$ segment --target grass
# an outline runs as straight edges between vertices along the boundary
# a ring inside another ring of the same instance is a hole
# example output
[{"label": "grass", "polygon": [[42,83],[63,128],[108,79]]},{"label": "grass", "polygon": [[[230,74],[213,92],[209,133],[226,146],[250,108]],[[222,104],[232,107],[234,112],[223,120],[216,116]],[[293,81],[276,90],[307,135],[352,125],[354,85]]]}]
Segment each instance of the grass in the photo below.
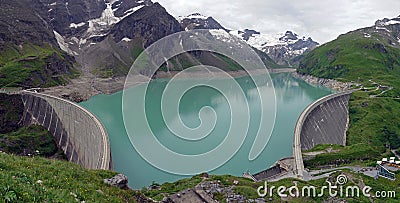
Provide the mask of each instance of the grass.
[{"label": "grass", "polygon": [[[163,198],[188,188],[191,188],[195,186],[200,183],[202,179],[200,175],[199,175],[191,178],[190,178],[179,180],[173,183],[169,183],[169,182],[161,184],[159,190],[153,190],[145,188],[141,189],[141,193],[147,197],[149,197],[157,201],[161,201]],[[153,183],[154,186],[157,183]]]},{"label": "grass", "polygon": [[343,146],[342,145],[332,144],[319,144],[317,145],[313,148],[309,150],[305,150],[302,152],[314,152],[323,151],[329,149],[329,148],[333,150],[339,150],[343,148]]},{"label": "grass", "polygon": [[101,68],[99,69],[94,69],[91,73],[98,76],[102,78],[110,78],[114,76],[113,69]]},{"label": "grass", "polygon": [[23,103],[21,97],[18,95],[14,95],[0,94],[0,134],[3,134],[11,132],[16,130],[21,127],[20,126],[20,121],[22,117],[24,109]]},{"label": "grass", "polygon": [[143,45],[142,47],[141,43],[137,42],[136,43],[132,43],[133,45],[133,47],[131,49],[131,54],[135,60],[144,50]]},{"label": "grass", "polygon": [[34,125],[27,127],[23,127],[16,131],[6,134],[0,134],[0,150],[5,152],[23,156],[32,155],[40,155],[48,157],[54,155],[57,151],[57,146],[52,135],[43,127]]},{"label": "grass", "polygon": [[355,161],[367,162],[370,160],[374,160],[375,157],[379,157],[379,156],[386,151],[379,151],[371,146],[362,143],[344,147],[337,152],[321,154],[316,155],[313,159],[308,160],[304,161],[306,168],[317,168],[318,166],[331,165],[342,165],[349,164]]},{"label": "grass", "polygon": [[[73,77],[73,70],[70,75],[64,73],[60,70],[60,75],[51,75],[47,69],[46,65],[47,65],[49,59],[51,58],[68,63],[64,54],[60,51],[50,46],[45,44],[41,46],[30,44],[25,44],[21,47],[11,46],[7,46],[0,54],[0,88],[9,87],[48,87],[63,84],[65,84],[69,77]],[[72,63],[68,66],[72,67]]]},{"label": "grass", "polygon": [[0,153],[0,201],[9,202],[103,202],[134,202],[135,192],[130,190],[121,190],[103,183],[103,179],[113,177],[117,173],[109,171],[93,170],[88,170],[69,162],[57,160],[51,160],[39,157],[22,157]]}]

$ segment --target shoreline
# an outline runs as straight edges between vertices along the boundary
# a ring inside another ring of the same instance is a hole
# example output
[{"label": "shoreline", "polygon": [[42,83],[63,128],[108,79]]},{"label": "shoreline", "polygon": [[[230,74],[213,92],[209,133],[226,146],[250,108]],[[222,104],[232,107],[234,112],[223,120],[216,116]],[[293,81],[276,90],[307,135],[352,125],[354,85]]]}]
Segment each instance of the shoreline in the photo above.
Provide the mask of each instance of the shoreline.
[{"label": "shoreline", "polygon": [[[188,72],[190,71],[184,72],[179,71],[161,72],[157,72],[155,79],[166,78],[171,78],[177,75],[178,74],[180,74],[180,77],[185,78],[202,78],[219,77],[224,76],[227,74],[226,73],[233,77],[238,77],[247,76],[249,75],[247,71],[243,70],[239,70],[235,71],[230,71],[216,72],[210,71],[206,72],[202,71],[196,71]],[[280,73],[289,72],[291,73],[296,71],[296,69],[288,68],[280,68],[278,69],[267,69],[268,73]],[[255,75],[262,74],[264,73],[264,70],[261,70],[255,69],[248,72]]]},{"label": "shoreline", "polygon": [[[41,88],[40,91],[42,93],[47,94],[69,100],[77,103],[89,100],[93,96],[101,94],[109,95],[123,90],[125,85],[126,76],[117,77],[113,78],[100,78],[92,76],[82,76],[71,80],[68,84],[64,85],[47,88]],[[211,77],[215,77],[226,76],[218,72],[186,72],[181,75],[184,78],[210,78],[210,73],[211,73]],[[168,78],[172,78],[182,71],[172,71],[170,72],[157,72],[155,79]],[[277,69],[268,69],[268,73],[283,73],[285,72],[294,73],[296,70],[292,68],[281,68]],[[241,70],[237,71],[227,71],[223,73],[227,73],[233,77],[240,77],[248,75],[247,71]],[[134,86],[142,84],[148,81],[150,79],[147,77],[142,75],[135,78],[135,82],[129,86]],[[261,74],[261,71],[254,70],[253,74]]]},{"label": "shoreline", "polygon": [[328,79],[315,77],[311,75],[301,74],[298,73],[298,72],[294,72],[292,73],[293,77],[295,77],[304,80],[304,81],[313,86],[323,86],[327,88],[337,92],[341,92],[353,89],[352,86],[358,84],[351,82],[342,82],[332,79]]}]

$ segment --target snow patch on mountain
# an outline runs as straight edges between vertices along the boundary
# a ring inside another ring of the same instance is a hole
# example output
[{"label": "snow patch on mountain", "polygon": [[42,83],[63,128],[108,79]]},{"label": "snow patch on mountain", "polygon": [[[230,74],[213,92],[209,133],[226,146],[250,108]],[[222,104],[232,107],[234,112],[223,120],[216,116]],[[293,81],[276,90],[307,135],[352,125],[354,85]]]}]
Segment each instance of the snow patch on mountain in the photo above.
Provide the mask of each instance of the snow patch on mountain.
[{"label": "snow patch on mountain", "polygon": [[[101,16],[97,18],[93,18],[86,21],[77,23],[78,22],[70,23],[68,28],[73,29],[78,29],[85,26],[88,28],[83,33],[79,32],[77,34],[70,36],[62,36],[59,32],[54,32],[58,43],[61,49],[72,55],[78,55],[77,53],[84,47],[96,44],[100,40],[109,34],[111,28],[125,18],[131,15],[140,9],[148,5],[151,5],[151,1],[147,1],[141,0],[137,1],[133,0],[107,0],[103,3],[105,4],[105,9],[101,12]],[[118,16],[115,14],[120,11],[118,10],[123,8],[124,12]],[[127,8],[127,1],[135,1],[133,2],[129,2],[132,6]],[[57,5],[56,1],[55,3],[48,4],[53,7]],[[66,2],[65,5],[67,9],[67,12],[69,12],[68,7],[68,2]],[[121,41],[127,42],[131,40],[127,38]]]},{"label": "snow patch on mountain", "polygon": [[[248,29],[244,30],[239,30],[231,31],[230,34],[234,35],[240,38],[245,40],[247,43],[256,48],[260,50],[264,50],[267,47],[282,45],[294,44],[295,43],[299,40],[304,40],[304,42],[307,38],[303,37],[299,39],[297,34],[290,32],[292,31],[287,31],[286,33],[270,34],[266,34],[257,32],[252,30],[246,30]],[[245,38],[245,35],[249,32],[255,33],[257,34],[252,34],[248,37],[247,41]]]},{"label": "snow patch on mountain", "polygon": [[132,41],[132,39],[126,37],[121,40],[121,41],[128,42]]},{"label": "snow patch on mountain", "polygon": [[400,24],[400,20],[391,20],[387,22],[386,21],[385,25]]},{"label": "snow patch on mountain", "polygon": [[76,30],[76,28],[84,26],[86,23],[84,22],[80,22],[82,23],[74,24],[76,23],[71,23],[69,27],[71,28],[75,28]]},{"label": "snow patch on mountain", "polygon": [[[252,35],[247,42],[251,45],[258,49],[262,50],[264,47],[268,46],[283,45],[288,43],[279,39],[284,34],[278,33],[280,34],[262,34]],[[293,43],[296,41],[292,41],[289,43]]]},{"label": "snow patch on mountain", "polygon": [[400,18],[395,18],[391,19],[385,18],[384,19],[376,21],[375,25],[378,27],[388,26],[391,25],[396,24],[400,24]]},{"label": "snow patch on mountain", "polygon": [[124,15],[121,19],[120,17],[121,20],[128,16],[132,14],[136,11],[144,7],[144,5],[140,5],[140,6],[135,7],[128,10],[124,12],[125,16]]},{"label": "snow patch on mountain", "polygon": [[385,30],[386,32],[390,32],[387,28],[383,27],[376,26],[375,29],[378,30]]},{"label": "snow patch on mountain", "polygon": [[88,21],[89,25],[89,27],[87,31],[90,35],[96,34],[100,34],[103,31],[109,29],[111,25],[118,23],[120,20],[119,18],[114,16],[114,12],[112,9],[112,3],[106,3],[106,8],[103,12],[100,18],[94,19]]},{"label": "snow patch on mountain", "polygon": [[208,31],[214,36],[220,39],[222,38],[229,39],[232,37],[231,35],[224,30],[220,29],[213,29]]},{"label": "snow patch on mountain", "polygon": [[177,19],[180,23],[181,22],[185,19],[200,19],[205,20],[209,17],[203,15],[199,13],[193,13],[195,14],[191,14],[187,16],[178,16]]},{"label": "snow patch on mountain", "polygon": [[[119,0],[113,0],[106,3],[106,8],[103,12],[100,18],[94,19],[88,21],[89,25],[89,27],[86,32],[85,37],[88,38],[100,36],[104,36],[114,24],[116,24],[122,20],[145,6],[146,5],[140,5],[129,9],[124,12],[124,16],[120,17],[116,17],[114,13],[118,8],[119,7],[112,9],[112,5]],[[137,3],[142,2],[142,3],[145,1],[140,1]]]},{"label": "snow patch on mountain", "polygon": [[77,55],[79,54],[75,52],[70,49],[68,43],[65,42],[65,40],[58,32],[54,31],[53,32],[56,38],[58,44],[61,50],[65,51],[66,52],[71,55]]}]

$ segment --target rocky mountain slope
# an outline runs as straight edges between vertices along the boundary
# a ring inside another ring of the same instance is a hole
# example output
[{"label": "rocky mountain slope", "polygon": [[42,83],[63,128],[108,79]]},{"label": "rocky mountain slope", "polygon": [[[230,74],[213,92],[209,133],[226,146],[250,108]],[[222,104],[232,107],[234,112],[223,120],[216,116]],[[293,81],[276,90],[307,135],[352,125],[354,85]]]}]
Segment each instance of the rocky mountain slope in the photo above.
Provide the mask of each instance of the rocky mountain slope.
[{"label": "rocky mountain slope", "polygon": [[286,65],[293,66],[297,65],[299,60],[299,56],[312,50],[318,46],[319,44],[311,39],[310,37],[300,37],[296,34],[290,31],[283,34],[265,34],[258,32],[254,30],[244,29],[246,30],[240,30],[230,31],[230,33],[246,41],[250,45],[266,53],[277,63],[281,65]]},{"label": "rocky mountain slope", "polygon": [[28,87],[37,87],[50,86],[64,83],[67,76],[72,73],[72,64],[74,60],[66,54],[62,52],[58,46],[55,36],[51,29],[51,26],[39,15],[33,10],[25,0],[18,0],[14,1],[1,1],[0,16],[0,88],[13,86]]},{"label": "rocky mountain slope", "polygon": [[38,11],[45,15],[43,10],[46,10],[47,19],[52,26],[59,45],[66,52],[74,56],[78,62],[82,67],[82,71],[86,74],[103,77],[120,76],[125,75],[137,55],[147,46],[159,39],[169,34],[181,31],[181,28],[174,18],[168,14],[164,8],[158,3],[154,3],[149,0],[91,0],[68,2],[58,0],[54,1],[42,3],[44,8]]},{"label": "rocky mountain slope", "polygon": [[[156,3],[147,2],[147,4],[131,9],[136,11],[118,21],[114,21],[109,27],[109,29],[104,30],[94,36],[87,38],[82,38],[85,43],[78,46],[69,46],[77,53],[76,57],[81,64],[92,73],[103,77],[120,76],[125,75],[136,58],[146,47],[158,40],[168,35],[178,32],[182,30],[179,24],[160,4]],[[86,33],[95,31],[88,29]],[[69,41],[74,40],[72,37],[66,40]]]}]

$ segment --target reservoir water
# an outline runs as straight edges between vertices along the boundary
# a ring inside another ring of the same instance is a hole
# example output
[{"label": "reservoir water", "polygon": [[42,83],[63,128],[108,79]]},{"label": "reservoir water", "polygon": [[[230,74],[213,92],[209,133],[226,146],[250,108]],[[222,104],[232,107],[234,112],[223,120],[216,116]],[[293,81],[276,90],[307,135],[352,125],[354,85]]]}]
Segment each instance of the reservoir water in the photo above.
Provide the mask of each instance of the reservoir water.
[{"label": "reservoir water", "polygon": [[[223,165],[208,173],[215,174],[229,174],[239,176],[244,172],[256,173],[273,165],[278,159],[291,156],[292,150],[293,129],[297,119],[305,107],[314,101],[333,92],[327,88],[312,86],[301,80],[293,77],[290,73],[276,73],[270,75],[275,86],[276,103],[276,119],[271,137],[266,147],[255,160],[248,160],[249,154],[258,128],[251,123],[257,123],[257,115],[261,111],[257,105],[249,105],[249,112],[255,115],[255,120],[251,120],[247,137],[241,147],[234,156]],[[182,98],[179,105],[179,113],[183,122],[188,126],[194,128],[200,124],[199,115],[200,109],[205,106],[211,106],[217,115],[218,121],[210,135],[198,142],[188,142],[175,137],[165,125],[161,111],[161,95],[169,79],[157,79],[150,83],[146,100],[146,115],[152,131],[160,142],[168,148],[179,153],[190,155],[204,153],[218,146],[224,139],[230,120],[230,116],[223,113],[229,111],[229,105],[223,96],[219,92],[207,87],[194,88],[187,92]],[[132,145],[124,127],[122,108],[122,91],[111,95],[98,95],[85,102],[79,104],[96,115],[106,127],[110,140],[114,170],[129,176],[129,187],[138,188],[149,186],[154,181],[158,183],[172,182],[184,177],[159,170],[144,160]],[[256,98],[251,95],[252,91],[255,87],[253,83],[249,83],[250,78],[246,77],[235,78],[243,89],[249,103],[257,103]],[[135,92],[145,88],[141,85],[131,88],[128,94],[135,100]],[[141,136],[145,141],[147,135]],[[141,133],[141,129],[137,129],[137,133]],[[155,154],[159,149],[153,149]]]}]

